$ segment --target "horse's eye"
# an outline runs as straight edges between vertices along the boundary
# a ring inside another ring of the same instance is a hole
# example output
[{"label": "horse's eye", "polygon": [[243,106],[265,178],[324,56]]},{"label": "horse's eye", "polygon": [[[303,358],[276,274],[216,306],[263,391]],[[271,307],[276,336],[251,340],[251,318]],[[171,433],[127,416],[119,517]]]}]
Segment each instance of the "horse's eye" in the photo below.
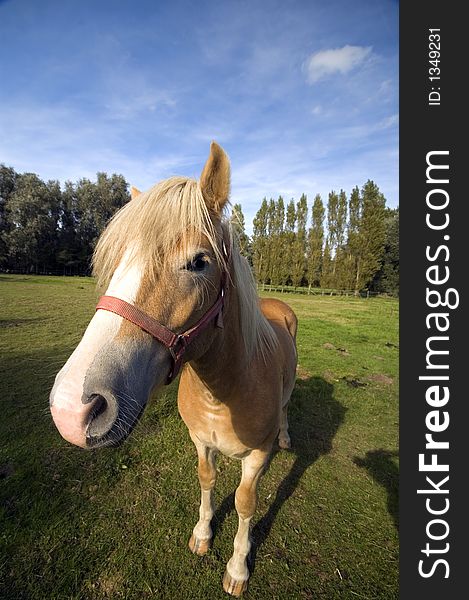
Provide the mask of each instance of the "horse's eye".
[{"label": "horse's eye", "polygon": [[209,263],[207,255],[201,253],[197,255],[189,262],[187,264],[186,268],[191,271],[197,272],[201,272],[207,267]]}]

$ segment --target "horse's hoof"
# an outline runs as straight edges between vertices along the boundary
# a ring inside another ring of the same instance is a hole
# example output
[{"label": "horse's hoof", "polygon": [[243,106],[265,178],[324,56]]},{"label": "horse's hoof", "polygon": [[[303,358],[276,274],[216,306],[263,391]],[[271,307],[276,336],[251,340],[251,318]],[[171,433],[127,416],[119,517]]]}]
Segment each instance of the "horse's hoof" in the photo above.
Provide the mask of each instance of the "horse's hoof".
[{"label": "horse's hoof", "polygon": [[189,548],[191,552],[200,556],[205,555],[211,546],[211,538],[205,539],[199,539],[192,535],[189,541]]},{"label": "horse's hoof", "polygon": [[236,580],[232,578],[228,571],[225,571],[223,581],[223,585],[224,591],[233,596],[238,597],[242,595],[242,593],[246,591],[248,586],[248,580]]},{"label": "horse's hoof", "polygon": [[280,449],[290,449],[291,447],[291,441],[289,437],[288,436],[282,437],[279,437],[278,441]]}]

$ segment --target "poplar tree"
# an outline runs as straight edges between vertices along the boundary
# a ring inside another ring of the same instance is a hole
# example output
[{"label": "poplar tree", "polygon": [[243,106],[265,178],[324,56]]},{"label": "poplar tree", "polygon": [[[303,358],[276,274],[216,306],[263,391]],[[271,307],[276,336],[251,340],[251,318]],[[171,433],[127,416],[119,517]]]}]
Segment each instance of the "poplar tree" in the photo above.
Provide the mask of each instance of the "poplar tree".
[{"label": "poplar tree", "polygon": [[345,191],[341,189],[338,197],[337,214],[337,230],[336,234],[337,242],[337,246],[340,247],[344,245],[346,236],[347,216],[347,196]]},{"label": "poplar tree", "polygon": [[282,249],[285,216],[284,199],[280,196],[275,204],[274,215],[271,234],[271,283],[277,285],[282,283],[282,274],[283,266],[282,261],[283,247]]},{"label": "poplar tree", "polygon": [[332,254],[336,247],[336,243],[337,235],[336,237],[337,223],[338,194],[334,191],[331,191],[328,196],[327,213],[327,229],[328,231],[327,240],[329,244],[329,249]]},{"label": "poplar tree", "polygon": [[347,248],[347,262],[349,266],[347,284],[347,289],[354,289],[358,294],[357,283],[357,274],[359,269],[360,251],[360,229],[362,209],[362,200],[359,188],[355,186],[352,191],[349,201],[349,216],[348,225]]},{"label": "poplar tree", "polygon": [[286,213],[285,226],[283,236],[283,243],[281,263],[282,265],[282,273],[281,284],[287,284],[291,279],[293,270],[295,242],[296,212],[294,199],[292,197],[287,206]]},{"label": "poplar tree", "polygon": [[306,230],[308,210],[307,203],[307,198],[305,194],[302,194],[296,206],[296,222],[297,224],[295,240],[293,247],[293,261],[291,277],[292,281],[292,285],[296,287],[300,285],[304,277],[306,269]]},{"label": "poplar tree", "polygon": [[241,204],[234,204],[232,211],[231,218],[231,223],[234,231],[237,236],[240,253],[245,257],[251,262],[249,238],[245,232],[245,218],[243,213]]},{"label": "poplar tree", "polygon": [[267,200],[264,196],[261,206],[257,212],[253,222],[252,251],[253,259],[253,263],[256,280],[261,283],[265,283],[267,278],[267,225],[268,205]]},{"label": "poplar tree", "polygon": [[267,219],[267,237],[266,241],[267,247],[266,255],[267,261],[267,282],[272,284],[274,266],[276,259],[274,248],[274,239],[276,227],[276,202],[271,197],[268,204]]},{"label": "poplar tree", "polygon": [[385,212],[385,199],[378,187],[373,181],[368,180],[363,187],[361,193],[361,200],[362,206],[360,223],[359,227],[357,244],[358,252],[357,269],[355,290],[358,291],[366,286],[380,268],[382,263],[385,244],[386,233]]},{"label": "poplar tree", "polygon": [[345,247],[347,224],[347,196],[344,190],[341,189],[338,196],[336,219],[336,244],[334,260],[334,285],[336,288],[343,289],[348,287],[346,282],[347,276],[347,256]]},{"label": "poplar tree", "polygon": [[324,233],[324,225],[325,211],[321,196],[317,194],[313,202],[311,218],[311,227],[308,233],[308,250],[307,275],[309,284],[313,286],[318,286],[321,278],[321,273],[323,253]]},{"label": "poplar tree", "polygon": [[328,196],[327,215],[327,228],[328,232],[327,237],[327,243],[330,263],[324,278],[327,280],[327,287],[335,287],[335,258],[337,246],[337,218],[339,198],[337,193],[335,191],[331,191]]},{"label": "poplar tree", "polygon": [[320,283],[320,287],[325,288],[331,287],[332,273],[332,259],[329,240],[327,238],[324,248],[322,266]]}]

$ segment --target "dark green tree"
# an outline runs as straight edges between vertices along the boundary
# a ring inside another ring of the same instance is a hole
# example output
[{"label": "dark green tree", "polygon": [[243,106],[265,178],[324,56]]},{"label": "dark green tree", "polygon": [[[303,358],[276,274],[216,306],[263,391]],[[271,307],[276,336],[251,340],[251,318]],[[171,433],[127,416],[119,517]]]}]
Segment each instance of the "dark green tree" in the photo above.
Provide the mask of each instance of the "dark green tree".
[{"label": "dark green tree", "polygon": [[373,181],[368,180],[363,187],[361,192],[362,204],[361,217],[358,232],[357,248],[358,252],[357,261],[357,269],[355,290],[360,290],[366,287],[371,281],[378,270],[380,269],[383,258],[386,235],[385,208],[385,199],[378,187]]},{"label": "dark green tree", "polygon": [[0,164],[0,267],[6,267],[8,263],[7,235],[10,229],[10,225],[7,212],[7,204],[15,189],[18,175],[13,168]]},{"label": "dark green tree", "polygon": [[56,264],[55,258],[58,245],[58,226],[60,214],[61,191],[59,183],[55,181],[43,182],[36,174],[26,173],[17,177],[15,187],[5,205],[5,216],[8,223],[8,228],[2,235],[7,251],[7,261],[10,268],[33,271],[42,271],[55,268]]},{"label": "dark green tree", "polygon": [[399,208],[393,209],[386,208],[385,219],[386,233],[384,251],[381,269],[376,273],[370,288],[380,293],[385,293],[395,296],[399,296]]},{"label": "dark green tree", "polygon": [[77,259],[83,271],[89,268],[92,254],[97,240],[104,229],[107,223],[117,210],[123,206],[130,198],[128,191],[128,184],[123,176],[114,174],[109,177],[106,173],[98,173],[96,183],[86,179],[81,179],[73,188],[73,196],[70,200],[70,206],[73,207],[77,246],[79,253]]},{"label": "dark green tree", "polygon": [[75,192],[75,187],[72,182],[67,181],[62,192],[61,205],[61,212],[58,236],[58,241],[57,262],[65,274],[70,273],[78,273],[83,270],[82,263],[82,254],[77,232],[77,200]]}]

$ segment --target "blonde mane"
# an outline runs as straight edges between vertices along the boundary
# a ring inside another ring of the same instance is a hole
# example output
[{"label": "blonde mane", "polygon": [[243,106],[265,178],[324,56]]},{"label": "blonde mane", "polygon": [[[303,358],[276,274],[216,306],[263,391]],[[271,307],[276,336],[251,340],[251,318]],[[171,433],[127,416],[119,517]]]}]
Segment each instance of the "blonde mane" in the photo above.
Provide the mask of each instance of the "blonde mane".
[{"label": "blonde mane", "polygon": [[[239,252],[236,237],[229,221],[223,214],[221,220],[221,235],[216,229],[205,201],[199,184],[196,180],[182,177],[174,177],[156,184],[153,188],[131,200],[115,214],[98,241],[93,257],[93,273],[97,278],[98,286],[105,289],[125,252],[132,248],[131,260],[149,266],[148,277],[154,277],[156,265],[160,265],[164,257],[170,256],[177,250],[198,242],[204,237],[209,241],[221,269],[228,272],[238,296],[240,333],[244,342],[248,361],[257,351],[264,357],[277,347],[278,341],[269,323],[260,310],[256,287],[248,262]],[[226,245],[231,260],[229,265],[222,250],[222,242]]]}]

